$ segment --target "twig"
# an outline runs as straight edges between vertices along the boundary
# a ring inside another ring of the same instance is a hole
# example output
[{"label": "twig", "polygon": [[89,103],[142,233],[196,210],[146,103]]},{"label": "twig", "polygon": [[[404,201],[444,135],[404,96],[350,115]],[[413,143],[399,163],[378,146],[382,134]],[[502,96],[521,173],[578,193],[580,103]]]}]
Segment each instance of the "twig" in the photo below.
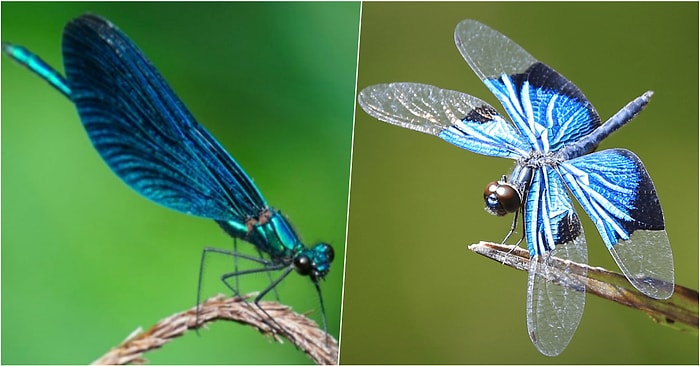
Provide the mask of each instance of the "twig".
[{"label": "twig", "polygon": [[317,364],[338,364],[338,346],[335,339],[318,328],[315,322],[300,314],[294,312],[287,306],[274,302],[260,302],[260,306],[276,321],[272,321],[254,305],[245,301],[256,294],[249,294],[242,297],[227,297],[223,295],[216,295],[202,303],[199,312],[198,323],[196,323],[196,307],[165,318],[143,333],[140,327],[123,342],[98,359],[92,364],[113,364],[144,363],[143,354],[161,347],[173,339],[206,323],[221,320],[227,320],[249,325],[264,334],[270,335],[277,341],[282,343],[280,336],[286,338],[304,352]]},{"label": "twig", "polygon": [[[672,297],[666,300],[657,300],[644,295],[632,286],[623,275],[598,267],[591,267],[587,265],[578,263],[569,263],[567,267],[572,269],[573,276],[578,276],[581,283],[585,283],[587,292],[608,300],[636,309],[646,312],[652,319],[659,323],[664,324],[678,330],[698,335],[698,292],[676,284]],[[481,242],[467,246],[472,251],[519,270],[528,271],[529,267],[529,254],[527,250],[517,247],[486,242]],[[549,259],[564,263],[561,259],[553,257]],[[587,271],[587,277],[580,275],[583,271]]]}]

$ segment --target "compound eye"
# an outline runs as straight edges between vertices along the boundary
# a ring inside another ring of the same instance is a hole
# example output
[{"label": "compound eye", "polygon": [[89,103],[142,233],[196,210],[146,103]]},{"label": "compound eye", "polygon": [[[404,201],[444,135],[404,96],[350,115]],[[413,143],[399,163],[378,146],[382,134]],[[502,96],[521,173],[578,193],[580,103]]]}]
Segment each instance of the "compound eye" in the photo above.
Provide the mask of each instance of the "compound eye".
[{"label": "compound eye", "polygon": [[294,266],[297,272],[302,275],[308,275],[310,274],[312,269],[312,265],[311,261],[308,256],[304,255],[298,255],[294,260]]},{"label": "compound eye", "polygon": [[520,208],[520,196],[516,189],[510,185],[506,184],[507,185],[501,185],[496,191],[497,196],[498,194],[498,199],[502,206],[506,211],[510,213],[515,212]]},{"label": "compound eye", "polygon": [[334,259],[334,252],[333,247],[327,244],[323,244],[324,246],[324,250],[326,254],[327,260],[329,263],[333,261]]},{"label": "compound eye", "polygon": [[519,192],[511,185],[505,182],[495,182],[495,181],[488,184],[484,192],[484,198],[486,206],[486,210],[490,213],[498,216],[502,216],[516,211],[520,208],[521,202]]},{"label": "compound eye", "polygon": [[496,193],[497,188],[499,187],[499,183],[495,181],[491,181],[493,182],[489,182],[486,187],[484,193],[484,197],[485,199],[489,196]]}]

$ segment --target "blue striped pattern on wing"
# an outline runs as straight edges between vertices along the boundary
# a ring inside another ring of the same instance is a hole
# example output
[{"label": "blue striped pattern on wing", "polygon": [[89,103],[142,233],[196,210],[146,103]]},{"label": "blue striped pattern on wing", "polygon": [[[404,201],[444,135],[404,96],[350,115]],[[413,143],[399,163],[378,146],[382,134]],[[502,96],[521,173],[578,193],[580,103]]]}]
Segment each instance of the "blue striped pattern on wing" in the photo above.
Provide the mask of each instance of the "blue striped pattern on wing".
[{"label": "blue striped pattern on wing", "polygon": [[545,64],[535,63],[524,74],[503,75],[499,78],[483,80],[485,84],[499,100],[521,133],[528,138],[533,150],[545,153],[557,151],[565,145],[576,141],[594,131],[600,124],[600,118],[593,107],[573,84]]},{"label": "blue striped pattern on wing", "polygon": [[579,237],[583,237],[582,226],[560,177],[556,170],[548,166],[544,166],[535,170],[527,197],[524,222],[526,239],[531,257],[542,256],[547,252],[555,249],[555,245],[566,244]]},{"label": "blue striped pattern on wing", "polygon": [[157,203],[181,212],[217,220],[243,221],[250,217],[257,217],[267,205],[263,197],[244,171],[207,131],[197,122],[158,72],[134,44],[119,30],[106,20],[92,15],[84,15],[69,23],[64,30],[63,47],[66,78],[71,90],[71,99],[75,104],[93,145],[114,172],[136,191]]},{"label": "blue striped pattern on wing", "polygon": [[462,56],[472,69],[499,100],[519,130],[528,140],[534,150],[543,152],[556,151],[566,144],[573,142],[590,133],[600,125],[600,118],[594,108],[576,86],[560,74],[548,66],[538,61],[519,45],[504,35],[474,20],[464,20],[457,25],[455,32],[455,42]]},{"label": "blue striped pattern on wing", "polygon": [[484,155],[516,159],[527,155],[531,149],[528,144],[515,130],[512,125],[500,116],[496,110],[476,97],[455,91],[441,89],[430,85],[414,83],[391,83],[374,85],[363,89],[358,96],[358,102],[367,113],[380,120],[406,128],[437,136],[461,148]]},{"label": "blue striped pattern on wing", "polygon": [[566,268],[553,268],[548,260],[551,255],[578,263],[587,263],[587,249],[583,229],[562,181],[556,170],[547,165],[535,170],[527,198],[525,214],[525,232],[531,259],[529,273],[526,311],[527,315],[528,333],[534,345],[545,355],[554,356],[562,352],[571,340],[582,317],[585,301],[585,286],[575,277],[570,276]]},{"label": "blue striped pattern on wing", "polygon": [[602,236],[607,247],[611,247],[621,240],[628,240],[631,233],[638,229],[663,230],[664,224],[659,201],[652,183],[636,155],[626,149],[611,149],[597,152],[561,163],[560,169],[569,188],[596,225]]},{"label": "blue striped pattern on wing", "polygon": [[663,214],[653,183],[642,163],[633,152],[623,149],[610,149],[589,154],[564,162],[560,166],[560,171],[568,187],[595,224],[611,254],[630,282],[647,295],[657,298],[667,298],[673,293],[673,263],[670,245],[665,229]]}]

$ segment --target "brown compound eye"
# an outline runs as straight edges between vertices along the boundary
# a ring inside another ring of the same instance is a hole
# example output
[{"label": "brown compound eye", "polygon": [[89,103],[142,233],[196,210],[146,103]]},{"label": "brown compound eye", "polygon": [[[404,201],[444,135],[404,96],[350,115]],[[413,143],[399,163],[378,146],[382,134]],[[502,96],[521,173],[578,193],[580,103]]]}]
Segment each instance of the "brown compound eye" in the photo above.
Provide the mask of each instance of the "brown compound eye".
[{"label": "brown compound eye", "polygon": [[520,207],[521,203],[520,193],[511,185],[503,181],[493,182],[488,183],[484,192],[485,207],[486,211],[494,215],[501,216],[517,211]]}]

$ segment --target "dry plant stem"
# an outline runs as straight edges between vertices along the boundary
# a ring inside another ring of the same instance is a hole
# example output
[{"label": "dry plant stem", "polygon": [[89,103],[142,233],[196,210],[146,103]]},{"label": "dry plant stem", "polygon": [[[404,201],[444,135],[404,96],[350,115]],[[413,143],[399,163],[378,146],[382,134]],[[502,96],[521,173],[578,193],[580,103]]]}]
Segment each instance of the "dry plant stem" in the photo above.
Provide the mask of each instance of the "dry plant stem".
[{"label": "dry plant stem", "polygon": [[[698,292],[682,286],[676,285],[672,297],[666,300],[653,299],[643,294],[631,285],[623,275],[598,267],[591,267],[585,264],[573,263],[572,270],[575,276],[579,276],[582,283],[586,283],[586,292],[623,305],[646,312],[653,320],[679,330],[698,335]],[[468,245],[469,249],[477,253],[514,268],[525,271],[529,270],[529,252],[523,248],[486,242]],[[584,267],[587,272],[587,276],[580,276],[583,271]],[[564,261],[558,258],[553,257],[557,261]]]},{"label": "dry plant stem", "polygon": [[317,364],[338,364],[338,346],[335,339],[320,329],[315,322],[302,315],[295,313],[287,306],[274,302],[260,302],[260,306],[276,321],[272,321],[253,304],[245,301],[256,294],[249,294],[242,297],[229,297],[218,295],[211,297],[201,304],[197,324],[196,315],[196,307],[163,319],[144,333],[139,329],[127,337],[125,341],[92,363],[95,364],[113,364],[144,363],[143,354],[161,347],[168,342],[206,323],[221,320],[233,321],[250,326],[282,343],[281,337],[286,338],[304,352]]}]

